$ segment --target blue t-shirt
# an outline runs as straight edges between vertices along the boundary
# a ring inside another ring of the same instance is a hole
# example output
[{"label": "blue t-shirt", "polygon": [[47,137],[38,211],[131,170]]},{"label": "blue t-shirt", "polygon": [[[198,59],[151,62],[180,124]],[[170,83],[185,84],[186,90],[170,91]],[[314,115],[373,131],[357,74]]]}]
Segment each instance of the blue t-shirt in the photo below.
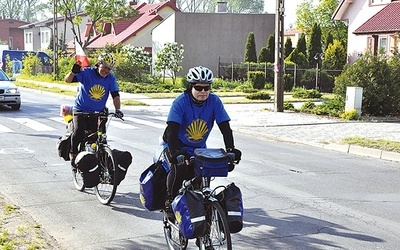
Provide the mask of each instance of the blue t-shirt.
[{"label": "blue t-shirt", "polygon": [[111,92],[119,91],[115,76],[113,74],[109,74],[105,77],[101,77],[96,71],[99,69],[93,68],[87,67],[89,68],[84,68],[81,72],[75,75],[77,79],[81,84],[75,101],[74,109],[84,112],[98,112],[102,110],[106,105],[108,97]]},{"label": "blue t-shirt", "polygon": [[167,120],[167,123],[171,121],[180,124],[180,129],[178,133],[178,139],[185,145],[181,148],[186,150],[192,157],[196,148],[205,148],[207,139],[214,125],[214,121],[218,124],[226,121],[230,121],[230,118],[225,109],[219,97],[215,94],[211,93],[202,106],[197,106],[191,99],[191,95],[185,92],[177,97],[174,101],[171,107]]}]

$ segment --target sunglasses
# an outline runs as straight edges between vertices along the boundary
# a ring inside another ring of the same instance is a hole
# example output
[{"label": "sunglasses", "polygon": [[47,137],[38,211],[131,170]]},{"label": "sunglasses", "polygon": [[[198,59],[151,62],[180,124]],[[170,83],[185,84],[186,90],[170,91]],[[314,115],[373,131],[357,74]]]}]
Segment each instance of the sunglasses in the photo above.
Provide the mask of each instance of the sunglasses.
[{"label": "sunglasses", "polygon": [[200,92],[200,91],[204,90],[205,91],[209,91],[211,87],[209,86],[198,86],[194,85],[193,87],[195,90]]}]

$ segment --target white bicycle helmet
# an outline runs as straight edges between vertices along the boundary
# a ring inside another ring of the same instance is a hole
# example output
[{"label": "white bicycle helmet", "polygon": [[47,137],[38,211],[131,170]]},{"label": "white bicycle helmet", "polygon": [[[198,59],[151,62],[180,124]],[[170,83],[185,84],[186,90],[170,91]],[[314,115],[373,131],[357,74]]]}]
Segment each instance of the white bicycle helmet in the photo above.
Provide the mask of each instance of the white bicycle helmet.
[{"label": "white bicycle helmet", "polygon": [[194,67],[190,69],[187,75],[187,82],[190,83],[207,83],[211,84],[213,81],[213,74],[211,70],[205,67],[199,66],[198,67]]},{"label": "white bicycle helmet", "polygon": [[113,70],[115,70],[115,59],[111,54],[107,53],[101,53],[98,57],[98,61],[105,66]]}]

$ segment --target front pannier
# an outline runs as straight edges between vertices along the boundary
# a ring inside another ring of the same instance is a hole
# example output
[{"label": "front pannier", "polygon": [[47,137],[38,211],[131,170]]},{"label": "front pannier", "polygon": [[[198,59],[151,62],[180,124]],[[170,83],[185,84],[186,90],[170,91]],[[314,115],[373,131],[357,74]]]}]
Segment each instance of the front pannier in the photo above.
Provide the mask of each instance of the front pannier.
[{"label": "front pannier", "polygon": [[172,207],[176,219],[179,224],[180,230],[185,238],[192,239],[200,236],[205,233],[206,225],[205,216],[204,199],[202,193],[197,191],[187,190],[185,192],[176,196],[172,203]]},{"label": "front pannier", "polygon": [[82,172],[83,182],[85,187],[90,188],[97,186],[100,182],[100,168],[98,164],[97,158],[95,154],[88,152],[80,152],[77,156],[75,160],[75,163],[78,169]]},{"label": "front pannier", "polygon": [[243,204],[242,195],[240,189],[234,183],[230,183],[221,193],[217,194],[217,198],[225,212],[227,216],[229,228],[231,233],[236,233],[241,231],[243,227]]},{"label": "front pannier", "polygon": [[140,200],[143,206],[145,206],[149,211],[160,210],[165,208],[165,203],[167,196],[167,188],[166,186],[167,172],[163,166],[161,161],[157,161],[147,168],[141,175],[139,179],[140,187]]}]

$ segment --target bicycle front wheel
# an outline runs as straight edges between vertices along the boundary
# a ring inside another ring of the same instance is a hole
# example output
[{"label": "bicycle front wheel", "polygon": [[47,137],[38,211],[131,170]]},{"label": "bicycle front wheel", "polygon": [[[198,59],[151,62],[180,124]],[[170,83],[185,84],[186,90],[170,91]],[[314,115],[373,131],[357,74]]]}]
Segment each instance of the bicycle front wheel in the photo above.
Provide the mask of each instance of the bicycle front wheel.
[{"label": "bicycle front wheel", "polygon": [[225,216],[225,212],[221,206],[217,201],[207,201],[207,218],[206,216],[207,222],[207,229],[205,235],[197,239],[200,243],[198,248],[202,250],[215,249],[215,250],[220,249],[232,250],[231,236],[226,215]]},{"label": "bicycle front wheel", "polygon": [[116,193],[117,187],[115,180],[115,174],[116,164],[114,158],[112,154],[112,150],[108,147],[100,147],[97,153],[98,165],[100,168],[100,182],[94,189],[96,196],[100,202],[105,205],[109,204],[113,199]]}]

